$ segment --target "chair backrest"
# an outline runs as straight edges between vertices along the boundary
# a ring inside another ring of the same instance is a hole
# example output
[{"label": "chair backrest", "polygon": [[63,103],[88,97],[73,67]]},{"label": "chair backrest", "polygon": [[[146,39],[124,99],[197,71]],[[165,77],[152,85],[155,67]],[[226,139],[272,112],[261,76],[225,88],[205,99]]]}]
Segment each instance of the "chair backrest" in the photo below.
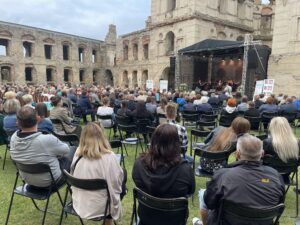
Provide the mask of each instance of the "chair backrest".
[{"label": "chair backrest", "polygon": [[229,127],[230,127],[232,122],[236,117],[236,115],[221,115],[219,121],[220,126]]},{"label": "chair backrest", "polygon": [[200,157],[202,157],[210,160],[217,161],[221,161],[226,160],[227,162],[230,155],[233,152],[229,151],[225,151],[215,152],[208,151],[204,149],[198,148],[196,148],[194,154]]},{"label": "chair backrest", "polygon": [[216,114],[202,114],[200,119],[201,121],[212,122],[216,121],[216,120],[218,117],[218,115]]},{"label": "chair backrest", "polygon": [[263,112],[261,116],[262,120],[267,121],[269,121],[274,117],[278,116],[278,113],[276,112]]},{"label": "chair backrest", "polygon": [[197,112],[191,111],[183,111],[185,112],[181,112],[183,113],[181,114],[183,119],[189,121],[198,121],[199,117],[199,114]]},{"label": "chair backrest", "polygon": [[55,124],[58,125],[62,125],[62,121],[59,119],[50,118],[51,122],[55,125]]},{"label": "chair backrest", "polygon": [[294,173],[297,171],[299,163],[299,160],[290,160],[286,163],[277,157],[270,155],[266,154],[263,158],[263,164],[267,165],[275,169],[281,174],[285,174]]},{"label": "chair backrest", "polygon": [[135,133],[137,130],[137,126],[135,125],[128,125],[118,124],[118,129],[121,131]]},{"label": "chair backrest", "polygon": [[82,179],[76,178],[68,173],[65,169],[63,172],[65,174],[67,181],[67,183],[71,186],[82,189],[91,191],[107,189],[108,191],[108,186],[106,180],[102,179]]},{"label": "chair backrest", "polygon": [[110,145],[112,149],[121,148],[122,146],[122,142],[119,140],[111,140],[110,143]]},{"label": "chair backrest", "polygon": [[118,125],[128,125],[132,124],[132,123],[129,117],[125,116],[115,115],[115,118]]},{"label": "chair backrest", "polygon": [[278,221],[284,210],[285,206],[283,203],[277,205],[273,207],[263,208],[253,208],[242,206],[239,204],[234,203],[227,201],[223,201],[222,205],[221,214],[221,224],[245,225],[249,224],[270,225],[276,225]]},{"label": "chair backrest", "polygon": [[48,172],[52,174],[51,170],[49,165],[40,163],[36,164],[25,164],[15,161],[14,162],[18,170],[26,173],[35,174],[47,173]]},{"label": "chair backrest", "polygon": [[112,115],[98,115],[97,113],[97,118],[101,120],[112,120]]},{"label": "chair backrest", "polygon": [[79,144],[79,137],[77,135],[73,134],[61,134],[54,132],[53,131],[53,135],[57,137],[60,141],[68,143],[72,146],[75,146]]},{"label": "chair backrest", "polygon": [[253,130],[257,130],[259,127],[261,120],[261,118],[259,117],[254,117],[244,116],[244,118],[248,120],[251,126],[252,131]]},{"label": "chair backrest", "polygon": [[207,128],[211,130],[215,128],[216,126],[216,121],[203,121],[199,120],[201,121],[197,121],[197,127],[201,129]]},{"label": "chair backrest", "polygon": [[188,199],[183,197],[179,198],[174,198],[170,199],[160,198],[154,197],[144,192],[137,188],[134,188],[133,192],[135,201],[137,200],[139,204],[138,207],[138,213],[140,221],[140,224],[147,225],[164,225],[168,224],[177,225],[185,225],[187,221],[188,217]]},{"label": "chair backrest", "polygon": [[148,126],[151,126],[152,123],[151,122],[149,119],[136,119],[135,124],[137,129],[136,132],[139,133],[146,134],[148,133],[148,129],[144,129]]},{"label": "chair backrest", "polygon": [[295,118],[296,120],[297,115],[296,111],[295,113],[291,112],[290,113],[284,112],[286,113],[281,113],[281,116],[286,118],[290,124],[291,123],[294,122]]},{"label": "chair backrest", "polygon": [[191,131],[191,136],[202,137],[207,137],[210,133],[210,131],[197,130],[193,129]]}]

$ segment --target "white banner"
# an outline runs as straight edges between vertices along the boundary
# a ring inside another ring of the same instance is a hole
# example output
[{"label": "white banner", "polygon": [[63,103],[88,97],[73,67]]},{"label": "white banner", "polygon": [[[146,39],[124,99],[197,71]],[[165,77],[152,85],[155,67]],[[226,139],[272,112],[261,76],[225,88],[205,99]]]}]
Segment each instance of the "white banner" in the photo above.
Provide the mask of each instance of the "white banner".
[{"label": "white banner", "polygon": [[264,82],[263,93],[268,96],[269,94],[270,96],[273,92],[275,80],[273,79],[265,79]]},{"label": "white banner", "polygon": [[168,91],[168,80],[160,80],[160,91],[162,92],[164,90]]},{"label": "white banner", "polygon": [[255,96],[260,94],[263,93],[264,81],[265,80],[259,80],[257,82],[256,80],[255,92],[254,90],[253,100]]},{"label": "white banner", "polygon": [[149,89],[153,89],[154,87],[154,81],[152,80],[147,80],[146,83],[146,88]]}]

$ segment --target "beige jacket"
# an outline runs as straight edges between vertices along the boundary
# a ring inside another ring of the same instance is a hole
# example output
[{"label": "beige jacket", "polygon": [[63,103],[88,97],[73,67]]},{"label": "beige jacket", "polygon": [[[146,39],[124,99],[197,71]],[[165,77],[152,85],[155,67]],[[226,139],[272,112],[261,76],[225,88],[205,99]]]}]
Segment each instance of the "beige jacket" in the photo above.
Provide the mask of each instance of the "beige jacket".
[{"label": "beige jacket", "polygon": [[[120,194],[122,191],[123,171],[118,162],[116,157],[114,153],[109,153],[103,155],[100,159],[94,160],[90,160],[85,158],[81,158],[78,162],[74,170],[73,175],[74,177],[86,179],[105,179],[107,182],[110,194],[111,202],[110,212],[108,212],[114,220],[121,218],[122,210],[121,205]],[[73,202],[73,206],[76,212],[83,218],[89,219],[97,217],[104,215],[106,200],[107,196],[105,190],[97,191],[88,191],[72,187],[73,193],[72,198]],[[78,158],[75,153],[71,168]]]},{"label": "beige jacket", "polygon": [[[72,125],[71,126],[71,121],[74,120],[70,117],[69,116],[67,109],[66,109],[62,107],[54,107],[50,112],[50,119],[60,119],[63,123],[63,125],[67,133],[72,133],[76,130],[76,126]],[[55,125],[55,130],[56,128],[57,132],[62,132],[62,130],[63,130],[61,126],[60,127]]]}]

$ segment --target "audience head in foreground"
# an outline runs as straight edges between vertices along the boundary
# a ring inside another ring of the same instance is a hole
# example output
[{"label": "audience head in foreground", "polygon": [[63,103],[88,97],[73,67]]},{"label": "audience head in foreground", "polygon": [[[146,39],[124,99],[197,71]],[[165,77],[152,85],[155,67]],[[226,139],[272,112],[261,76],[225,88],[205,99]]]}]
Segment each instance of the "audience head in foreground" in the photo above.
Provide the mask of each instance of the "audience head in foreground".
[{"label": "audience head in foreground", "polygon": [[[112,151],[109,143],[105,136],[101,125],[95,122],[89,122],[83,129],[81,135],[79,147],[77,149],[71,167],[74,177],[82,179],[105,179],[108,185],[111,203],[110,204],[110,215],[114,221],[121,217],[121,200],[120,195],[122,192],[123,171],[119,164],[117,158]],[[106,190],[94,191],[90,191],[79,189],[74,187],[72,188],[73,194],[72,193],[73,207],[81,218],[91,219],[103,215],[104,213],[107,197]],[[105,224],[111,224],[111,220]]]},{"label": "audience head in foreground", "polygon": [[[204,225],[219,225],[220,221],[219,220],[218,214],[222,208],[222,202],[229,201],[245,207],[248,207],[261,209],[275,206],[283,202],[285,187],[283,181],[277,171],[271,167],[265,166],[260,162],[263,152],[261,140],[248,134],[245,134],[238,138],[237,145],[237,155],[238,161],[225,168],[220,169],[215,172],[211,181],[207,185],[207,189],[199,191],[200,210],[203,222]],[[235,225],[243,224],[243,221],[230,221],[230,217],[228,223]],[[255,221],[249,225],[256,225]]]},{"label": "audience head in foreground", "polygon": [[183,160],[180,155],[180,143],[176,127],[169,124],[163,124],[158,127],[152,135],[151,144],[148,152],[143,154],[139,159],[137,159],[134,165],[132,176],[136,186],[147,193],[154,196],[163,198],[184,197],[193,194],[195,189],[195,178],[191,167],[186,160]]}]

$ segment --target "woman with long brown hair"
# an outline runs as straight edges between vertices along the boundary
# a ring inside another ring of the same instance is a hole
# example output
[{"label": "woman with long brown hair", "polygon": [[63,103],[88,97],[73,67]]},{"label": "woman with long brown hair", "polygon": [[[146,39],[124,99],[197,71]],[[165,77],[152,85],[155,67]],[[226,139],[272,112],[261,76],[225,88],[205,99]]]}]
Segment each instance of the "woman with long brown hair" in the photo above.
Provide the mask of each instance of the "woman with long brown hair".
[{"label": "woman with long brown hair", "polygon": [[168,124],[161,124],[152,135],[150,148],[148,152],[143,154],[139,159],[137,159],[134,165],[132,176],[136,186],[145,192],[156,197],[164,198],[185,197],[194,193],[195,189],[195,178],[191,167],[186,160],[181,159],[180,151],[180,142],[176,126]]},{"label": "woman with long brown hair", "polygon": [[[250,124],[248,120],[247,120],[242,117],[237,117],[232,121],[231,126],[227,128],[220,126],[218,127],[210,133],[204,142],[206,144],[204,147],[205,150],[213,152],[219,152],[223,151],[230,150],[235,147],[237,139],[239,136],[249,132],[250,128]],[[200,161],[200,165],[201,169],[207,172],[212,173],[215,168],[220,166],[221,167],[223,166],[221,165],[216,165],[215,162],[211,162],[211,161],[206,159],[206,158],[201,157]]]}]

